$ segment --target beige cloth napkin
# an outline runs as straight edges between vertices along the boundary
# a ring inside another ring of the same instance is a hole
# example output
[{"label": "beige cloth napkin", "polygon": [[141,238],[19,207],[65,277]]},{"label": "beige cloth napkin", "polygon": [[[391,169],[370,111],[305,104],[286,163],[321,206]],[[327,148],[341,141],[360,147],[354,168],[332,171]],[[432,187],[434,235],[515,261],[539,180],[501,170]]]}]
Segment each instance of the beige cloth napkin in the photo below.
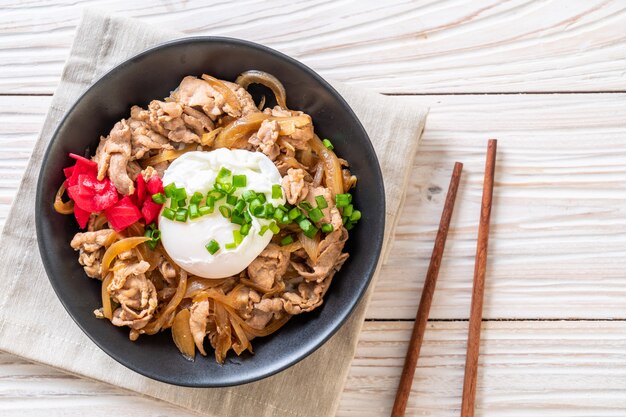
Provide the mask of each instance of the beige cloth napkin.
[{"label": "beige cloth napkin", "polygon": [[[165,32],[130,19],[108,16],[95,11],[86,11],[79,25],[71,52],[42,130],[0,239],[0,349],[77,374],[103,381],[161,399],[209,416],[220,417],[270,417],[329,417],[334,415],[353,355],[373,285],[351,318],[331,340],[309,357],[291,368],[265,380],[238,387],[218,389],[198,389],[177,387],[157,382],[130,371],[106,355],[84,335],[61,306],[49,283],[42,266],[37,248],[34,221],[35,214],[34,199],[36,181],[44,151],[60,118],[82,92],[102,74],[121,61],[155,44],[182,36],[175,33]],[[410,98],[388,97],[334,83],[335,87],[353,108],[368,132],[376,150],[385,179],[387,228],[385,242],[386,249],[396,224],[397,213],[403,199],[406,182],[425,122],[427,110],[412,103]]]}]

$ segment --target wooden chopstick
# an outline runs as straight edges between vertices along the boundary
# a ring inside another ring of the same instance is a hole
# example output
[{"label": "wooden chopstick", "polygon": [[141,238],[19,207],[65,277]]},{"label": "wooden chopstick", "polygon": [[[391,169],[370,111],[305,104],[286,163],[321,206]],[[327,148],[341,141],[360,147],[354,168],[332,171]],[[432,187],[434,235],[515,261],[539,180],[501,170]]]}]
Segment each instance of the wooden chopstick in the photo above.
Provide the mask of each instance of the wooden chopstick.
[{"label": "wooden chopstick", "polygon": [[497,140],[489,139],[485,168],[482,199],[475,263],[472,298],[470,314],[466,361],[461,411],[461,417],[473,417],[475,408],[476,386],[483,304],[484,286],[487,256],[489,231],[496,160]]},{"label": "wooden chopstick", "polygon": [[463,164],[456,161],[453,171],[436,238],[419,305],[404,365],[391,416],[396,417],[404,416],[413,380],[427,322],[441,262],[448,232],[461,175]]}]

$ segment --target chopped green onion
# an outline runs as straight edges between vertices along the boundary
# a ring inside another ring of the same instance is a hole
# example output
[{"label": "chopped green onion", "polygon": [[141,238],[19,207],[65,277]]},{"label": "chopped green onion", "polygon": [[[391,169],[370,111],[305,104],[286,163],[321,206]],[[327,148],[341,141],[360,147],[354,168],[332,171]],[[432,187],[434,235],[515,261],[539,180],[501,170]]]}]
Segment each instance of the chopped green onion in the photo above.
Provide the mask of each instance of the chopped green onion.
[{"label": "chopped green onion", "polygon": [[202,206],[198,208],[199,214],[201,216],[202,216],[214,213],[214,206],[212,205],[210,206]]},{"label": "chopped green onion", "polygon": [[278,225],[273,221],[269,226],[269,230],[272,231],[273,234],[278,234],[280,231],[280,229]]},{"label": "chopped green onion", "polygon": [[211,210],[212,210],[215,204],[215,200],[216,201],[214,197],[210,197],[208,195],[205,201],[205,205],[211,208]]},{"label": "chopped green onion", "polygon": [[238,200],[236,196],[232,195],[228,195],[226,199],[227,203],[234,206],[235,205],[236,205]]},{"label": "chopped green onion", "polygon": [[344,217],[343,215],[342,220],[343,225],[346,225],[348,223],[349,219],[349,217],[345,216]]},{"label": "chopped green onion", "polygon": [[231,223],[241,225],[245,224],[245,219],[242,217],[235,214],[233,214],[230,220],[231,220]]},{"label": "chopped green onion", "polygon": [[250,209],[252,213],[255,217],[262,218],[268,217],[267,216],[267,212],[266,214],[265,206],[259,204],[258,206],[254,207],[254,209]]},{"label": "chopped green onion", "polygon": [[281,245],[284,246],[285,246],[294,242],[293,236],[289,235],[285,237],[281,240]]},{"label": "chopped green onion", "polygon": [[152,238],[152,234],[154,230],[152,229],[147,229],[144,234],[145,238],[146,237]]},{"label": "chopped green onion", "polygon": [[275,185],[272,185],[272,198],[275,199],[279,199],[283,197],[283,194],[281,185],[277,184],[273,184]]},{"label": "chopped green onion", "polygon": [[209,241],[205,247],[210,254],[212,255],[216,253],[220,248],[220,246],[218,242],[216,240],[212,239]]},{"label": "chopped green onion", "polygon": [[240,231],[241,235],[246,236],[248,235],[251,228],[251,224],[249,223],[245,223],[247,224],[242,225],[240,229]]},{"label": "chopped green onion", "polygon": [[192,196],[190,200],[190,204],[199,204],[202,200],[203,199],[203,195],[201,192],[197,191],[196,191]]},{"label": "chopped green onion", "polygon": [[233,230],[234,243],[238,246],[243,241],[243,237],[240,231],[238,230]]},{"label": "chopped green onion", "polygon": [[284,224],[288,224],[292,223],[292,220],[287,216],[289,215],[285,215],[281,220],[282,223]]},{"label": "chopped green onion", "polygon": [[303,232],[307,237],[312,238],[318,233],[319,229],[315,227],[313,227],[308,230]]},{"label": "chopped green onion", "polygon": [[313,210],[311,209],[313,208],[312,205],[308,201],[302,201],[299,205],[299,207],[307,211]]},{"label": "chopped green onion", "polygon": [[252,190],[247,190],[243,192],[242,197],[246,202],[250,202],[250,201],[255,199],[257,196],[256,192]]},{"label": "chopped green onion", "polygon": [[224,193],[225,194],[231,194],[234,189],[233,185],[230,183],[216,183],[214,186],[215,189]]},{"label": "chopped green onion", "polygon": [[175,184],[175,183],[171,183],[164,187],[165,196],[169,198],[175,197],[174,196],[177,188]]},{"label": "chopped green onion", "polygon": [[335,148],[329,139],[323,139],[322,142],[325,147],[330,150],[332,150]]},{"label": "chopped green onion", "polygon": [[246,204],[246,203],[243,199],[239,199],[235,205],[234,210],[239,213],[243,212],[245,208]]},{"label": "chopped green onion", "polygon": [[222,180],[230,176],[231,176],[232,172],[228,169],[224,167],[221,167],[221,168],[217,175],[216,182],[220,183],[224,183],[223,182]]},{"label": "chopped green onion", "polygon": [[295,207],[289,211],[288,216],[290,220],[294,220],[301,216],[302,214],[301,210],[296,207]]},{"label": "chopped green onion", "polygon": [[238,245],[234,242],[226,244],[225,245],[225,249],[235,249],[237,246]]},{"label": "chopped green onion", "polygon": [[181,207],[185,207],[187,204],[187,200],[185,199],[181,199],[177,201],[178,206]]},{"label": "chopped green onion", "polygon": [[350,222],[348,222],[345,226],[346,230],[348,230],[348,231],[353,229],[354,227],[354,223]]},{"label": "chopped green onion", "polygon": [[186,222],[188,218],[189,213],[187,209],[183,208],[180,208],[176,211],[175,220],[181,222]]},{"label": "chopped green onion", "polygon": [[322,225],[321,230],[325,233],[331,233],[334,229],[333,225],[328,223]]},{"label": "chopped green onion", "polygon": [[229,218],[230,218],[232,213],[230,208],[224,205],[219,206],[219,210],[223,217],[228,219]]},{"label": "chopped green onion", "polygon": [[207,199],[211,199],[210,198],[214,199],[214,201],[217,201],[224,197],[225,194],[222,191],[215,189],[210,191],[207,194]]},{"label": "chopped green onion", "polygon": [[190,204],[189,207],[189,218],[194,219],[200,217],[199,209],[197,204]]},{"label": "chopped green onion", "polygon": [[232,182],[234,187],[245,187],[247,183],[247,180],[246,175],[234,175],[233,178]]},{"label": "chopped green onion", "polygon": [[267,231],[268,229],[269,231],[269,226],[267,225],[263,225],[260,230],[259,233],[260,236],[263,236]]},{"label": "chopped green onion", "polygon": [[350,204],[344,208],[343,211],[343,215],[349,217],[353,214],[353,206],[354,205]]},{"label": "chopped green onion", "polygon": [[343,194],[338,194],[335,196],[336,202],[336,206],[340,208],[342,207],[346,207],[351,203],[352,199],[352,198],[351,194],[347,193]]},{"label": "chopped green onion", "polygon": [[158,230],[153,230],[152,237],[153,239],[158,240],[161,238],[161,231],[157,229]]},{"label": "chopped green onion", "polygon": [[167,201],[165,195],[161,193],[157,193],[152,195],[152,199],[155,203],[159,204],[163,204]]},{"label": "chopped green onion", "polygon": [[356,222],[361,219],[361,212],[358,210],[354,210],[352,214],[350,216],[350,221],[355,222]]},{"label": "chopped green onion", "polygon": [[328,204],[324,196],[323,195],[319,195],[315,197],[316,202],[319,209],[324,209],[328,207]]},{"label": "chopped green onion", "polygon": [[171,200],[170,198],[170,208],[175,211],[178,209],[179,205],[178,206],[178,201],[172,198]]},{"label": "chopped green onion", "polygon": [[285,215],[286,213],[286,211],[279,207],[277,207],[274,212],[273,217],[275,219],[279,221],[281,221]]},{"label": "chopped green onion", "polygon": [[273,216],[275,209],[273,205],[269,203],[266,203],[264,207],[265,207],[265,216],[269,218],[269,217]]},{"label": "chopped green onion", "polygon": [[174,220],[175,216],[175,212],[173,209],[169,208],[165,208],[162,212],[163,217],[164,217],[170,220]]},{"label": "chopped green onion", "polygon": [[266,202],[266,198],[265,194],[261,193],[258,193],[256,198],[258,198],[261,203],[265,203]]},{"label": "chopped green onion", "polygon": [[251,223],[252,221],[252,219],[250,215],[247,211],[244,211],[243,214],[244,218],[246,222],[247,223]]},{"label": "chopped green onion", "polygon": [[257,216],[256,211],[257,208],[262,207],[262,203],[257,199],[256,198],[249,202],[249,208],[252,213],[256,216]]},{"label": "chopped green onion", "polygon": [[309,211],[309,216],[313,222],[319,222],[324,216],[323,212],[318,208],[314,208],[313,210]]},{"label": "chopped green onion", "polygon": [[299,220],[298,219],[298,224],[301,229],[306,232],[308,230],[314,227],[310,220],[306,219],[307,218],[303,218]]},{"label": "chopped green onion", "polygon": [[187,198],[187,194],[185,189],[183,188],[176,188],[175,192],[174,193],[174,198],[177,200],[183,200]]}]

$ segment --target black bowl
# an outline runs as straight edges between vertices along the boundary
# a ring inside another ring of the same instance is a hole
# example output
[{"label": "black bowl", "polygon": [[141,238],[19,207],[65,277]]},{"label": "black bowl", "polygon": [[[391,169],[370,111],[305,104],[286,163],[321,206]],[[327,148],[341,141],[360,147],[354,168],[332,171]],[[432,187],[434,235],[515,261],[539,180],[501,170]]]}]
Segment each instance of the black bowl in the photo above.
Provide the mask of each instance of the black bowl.
[{"label": "black bowl", "polygon": [[[274,374],[300,361],[319,347],[333,335],[347,319],[365,292],[376,267],[382,245],[385,213],[383,181],[375,152],[363,127],[344,99],[325,81],[309,68],[289,57],[263,46],[235,39],[211,37],[195,37],[169,42],[146,51],[115,67],[87,90],[67,113],[57,129],[47,150],[38,180],[36,224],[40,253],[51,284],[68,312],[81,329],[104,351],[123,365],[145,376],[171,384],[196,387],[217,387],[248,383]],[[69,243],[78,228],[74,217],[57,214],[53,209],[54,194],[63,180],[62,168],[73,164],[67,153],[93,154],[100,135],[106,135],[116,121],[128,116],[130,107],[135,104],[146,106],[151,100],[167,97],[184,76],[207,73],[222,79],[233,80],[242,72],[251,69],[263,70],[273,74],[285,84],[289,108],[302,110],[312,116],[317,133],[332,140],[337,154],[351,162],[352,171],[359,179],[353,202],[363,213],[361,221],[351,233],[346,249],[351,256],[335,277],[322,306],[313,312],[296,316],[278,332],[268,337],[255,339],[253,343],[255,354],[238,357],[231,353],[224,365],[216,365],[212,352],[206,357],[198,356],[195,362],[189,362],[180,355],[168,331],[152,336],[143,336],[136,342],[128,341],[128,328],[118,328],[94,317],[93,310],[101,306],[100,282],[87,277]]]}]

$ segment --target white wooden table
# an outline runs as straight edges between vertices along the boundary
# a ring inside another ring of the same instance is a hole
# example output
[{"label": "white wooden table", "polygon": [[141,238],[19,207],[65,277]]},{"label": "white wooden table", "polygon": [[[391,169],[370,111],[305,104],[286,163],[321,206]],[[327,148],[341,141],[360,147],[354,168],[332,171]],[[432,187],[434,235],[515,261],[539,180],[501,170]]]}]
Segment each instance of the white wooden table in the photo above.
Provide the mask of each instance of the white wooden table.
[{"label": "white wooden table", "polygon": [[[459,416],[471,283],[486,138],[500,138],[477,398],[477,416],[626,416],[626,1],[453,1],[353,2],[343,1],[283,2],[247,1],[245,5],[222,2],[123,0],[76,2],[72,1],[0,0],[0,217],[4,221],[61,72],[82,6],[96,6],[191,34],[218,34],[258,41],[301,60],[327,77],[390,94],[411,94],[432,108],[388,264],[384,267],[340,404],[339,417],[377,417],[389,414],[432,245],[450,171],[455,160],[465,162],[465,172],[407,416]],[[189,415],[163,403],[0,353],[0,415],[27,416],[178,416]]]}]

